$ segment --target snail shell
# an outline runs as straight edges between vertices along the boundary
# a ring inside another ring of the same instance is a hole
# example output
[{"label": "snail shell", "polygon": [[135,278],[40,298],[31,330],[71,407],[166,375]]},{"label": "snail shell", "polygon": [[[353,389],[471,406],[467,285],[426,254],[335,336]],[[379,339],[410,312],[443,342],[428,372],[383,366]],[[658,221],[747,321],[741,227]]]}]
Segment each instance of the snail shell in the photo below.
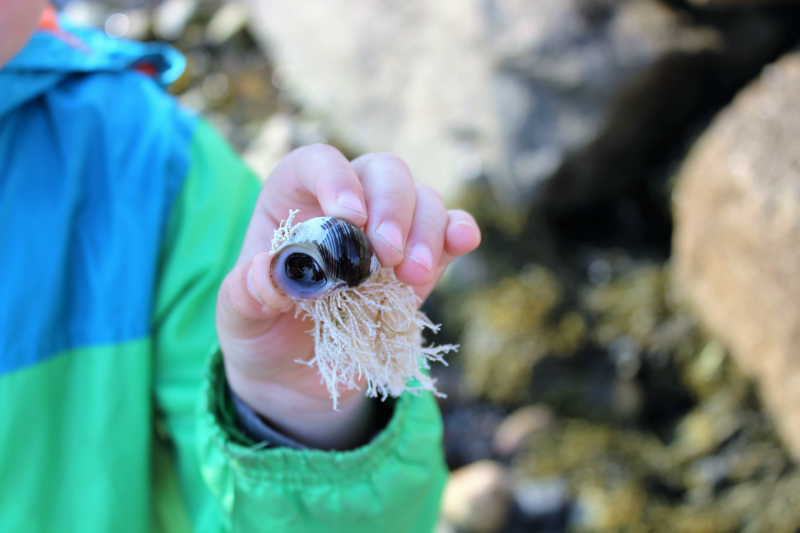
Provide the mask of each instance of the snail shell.
[{"label": "snail shell", "polygon": [[276,250],[270,264],[270,276],[276,288],[292,300],[309,300],[324,297],[336,291],[358,287],[367,281],[380,270],[381,265],[365,234],[352,223],[338,217],[317,217],[295,226],[288,240]]}]

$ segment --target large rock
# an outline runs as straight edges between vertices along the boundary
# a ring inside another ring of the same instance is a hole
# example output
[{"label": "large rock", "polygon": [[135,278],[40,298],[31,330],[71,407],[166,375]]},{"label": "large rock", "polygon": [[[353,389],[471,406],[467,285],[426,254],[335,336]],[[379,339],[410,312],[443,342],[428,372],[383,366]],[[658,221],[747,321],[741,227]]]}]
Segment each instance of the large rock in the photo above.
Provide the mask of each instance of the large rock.
[{"label": "large rock", "polygon": [[673,196],[676,225],[674,240],[675,266],[680,289],[691,301],[712,333],[727,344],[744,369],[758,378],[763,399],[774,417],[779,430],[796,458],[800,460],[800,90],[800,54],[792,53],[765,69],[759,80],[741,92],[729,108],[720,114],[695,145],[682,170]]},{"label": "large rock", "polygon": [[[426,2],[422,0],[391,2],[379,0],[253,0],[252,28],[279,68],[278,86],[288,89],[308,113],[326,118],[334,134],[355,152],[390,150],[407,159],[418,181],[432,185],[450,197],[463,181],[483,173],[490,177],[498,195],[508,202],[532,201],[574,207],[599,192],[612,190],[637,176],[641,166],[623,161],[642,158],[692,112],[710,70],[708,60],[724,46],[718,33],[696,25],[661,2],[653,0],[508,0]],[[759,41],[747,41],[751,50],[761,50]]]},{"label": "large rock", "polygon": [[279,69],[292,83],[285,86],[309,114],[324,117],[336,136],[356,152],[392,151],[407,159],[418,181],[432,184],[446,194],[454,192],[457,178],[480,174],[481,161],[496,158],[499,139],[497,118],[492,109],[491,64],[487,55],[482,16],[476,2],[426,2],[422,0],[387,2],[376,0],[308,0],[301,2],[281,0],[254,0],[252,27]]}]

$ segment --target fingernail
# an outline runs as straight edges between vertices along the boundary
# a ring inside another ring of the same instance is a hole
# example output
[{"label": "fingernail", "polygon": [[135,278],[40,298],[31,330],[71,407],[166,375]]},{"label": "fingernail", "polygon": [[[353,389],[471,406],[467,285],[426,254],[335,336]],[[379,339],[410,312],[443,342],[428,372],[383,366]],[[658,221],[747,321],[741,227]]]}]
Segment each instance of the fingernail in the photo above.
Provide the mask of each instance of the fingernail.
[{"label": "fingernail", "polygon": [[477,236],[480,236],[480,232],[473,224],[463,221],[455,224],[456,227],[462,227],[469,228],[470,231]]},{"label": "fingernail", "polygon": [[429,247],[423,244],[416,244],[410,249],[408,258],[416,262],[430,272],[432,272],[433,264],[433,255]]},{"label": "fingernail", "polygon": [[401,230],[394,224],[390,222],[382,222],[376,231],[377,236],[387,244],[395,253],[402,254],[403,244],[403,236]]},{"label": "fingernail", "polygon": [[339,194],[336,201],[338,205],[359,216],[366,218],[367,216],[365,207],[362,201],[354,194],[350,192],[344,192]]}]

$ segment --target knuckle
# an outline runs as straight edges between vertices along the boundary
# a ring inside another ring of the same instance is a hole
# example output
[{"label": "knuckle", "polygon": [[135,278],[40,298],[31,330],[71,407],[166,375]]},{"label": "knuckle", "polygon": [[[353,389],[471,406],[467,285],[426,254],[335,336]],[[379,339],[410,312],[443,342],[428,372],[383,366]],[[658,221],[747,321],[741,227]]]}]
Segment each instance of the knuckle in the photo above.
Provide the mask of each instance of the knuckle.
[{"label": "knuckle", "polygon": [[443,200],[438,192],[430,186],[417,184],[416,188],[418,204],[422,207],[422,211],[427,218],[431,220],[435,220],[439,225],[445,225],[448,220],[448,213]]},{"label": "knuckle", "polygon": [[437,190],[430,186],[422,184],[416,184],[417,197],[421,200],[427,203],[432,207],[440,208],[439,211],[446,212],[445,204],[441,196]]},{"label": "knuckle", "polygon": [[412,181],[410,169],[404,160],[395,154],[388,152],[378,152],[369,154],[363,157],[363,164],[370,169],[375,169],[380,168],[380,170],[390,172],[395,179],[400,179],[407,178]]},{"label": "knuckle", "polygon": [[391,212],[395,213],[397,217],[403,219],[407,218],[410,219],[413,215],[415,204],[414,199],[400,190],[388,190],[384,192],[382,200],[387,206],[391,206]]}]

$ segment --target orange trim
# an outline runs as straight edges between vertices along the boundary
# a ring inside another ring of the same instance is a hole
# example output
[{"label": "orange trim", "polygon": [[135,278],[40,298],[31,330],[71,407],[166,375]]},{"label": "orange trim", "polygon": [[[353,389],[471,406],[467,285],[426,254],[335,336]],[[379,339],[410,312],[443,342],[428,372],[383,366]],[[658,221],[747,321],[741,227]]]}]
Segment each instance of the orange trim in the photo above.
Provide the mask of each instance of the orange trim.
[{"label": "orange trim", "polygon": [[48,3],[43,10],[38,25],[38,30],[49,33],[57,37],[72,47],[86,53],[92,51],[79,38],[61,28],[58,22],[58,13],[54,7]]},{"label": "orange trim", "polygon": [[41,14],[38,27],[39,30],[48,31],[55,33],[57,33],[61,30],[58,24],[57,12],[53,6],[49,4],[47,4]]}]

